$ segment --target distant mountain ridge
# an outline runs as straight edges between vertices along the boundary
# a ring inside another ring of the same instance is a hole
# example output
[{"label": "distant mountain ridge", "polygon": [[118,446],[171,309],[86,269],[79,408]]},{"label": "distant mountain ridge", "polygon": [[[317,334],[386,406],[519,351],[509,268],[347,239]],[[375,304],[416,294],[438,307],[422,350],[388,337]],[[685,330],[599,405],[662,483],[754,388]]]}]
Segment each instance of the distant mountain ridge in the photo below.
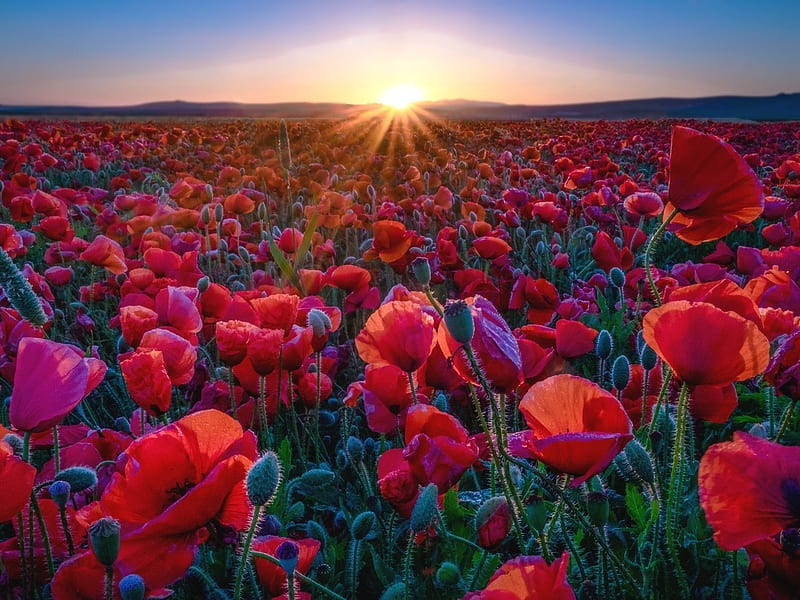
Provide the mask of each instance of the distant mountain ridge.
[{"label": "distant mountain ridge", "polygon": [[[507,120],[524,120],[542,118],[588,119],[637,119],[682,118],[762,120],[800,120],[800,92],[768,96],[719,96],[695,98],[657,98],[551,105],[528,105],[478,101],[460,99],[422,102],[418,104],[419,108],[436,117],[448,119]],[[180,117],[255,118],[349,118],[380,105],[374,104],[363,105],[342,103],[287,102],[258,104],[230,102],[191,102],[176,100],[125,106],[91,107],[83,106],[42,106],[0,105],[0,115],[35,117],[70,116],[75,117]]]}]

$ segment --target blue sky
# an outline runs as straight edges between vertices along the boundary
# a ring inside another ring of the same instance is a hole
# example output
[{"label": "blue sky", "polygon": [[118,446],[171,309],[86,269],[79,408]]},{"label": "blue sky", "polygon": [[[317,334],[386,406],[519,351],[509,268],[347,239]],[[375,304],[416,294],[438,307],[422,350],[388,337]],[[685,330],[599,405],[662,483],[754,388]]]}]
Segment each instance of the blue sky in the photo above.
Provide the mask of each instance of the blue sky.
[{"label": "blue sky", "polygon": [[132,3],[98,1],[70,2],[41,0],[33,4],[16,2],[4,8],[4,25],[0,43],[0,103],[117,105],[162,100],[269,102],[286,101],[372,102],[393,85],[406,84],[420,88],[428,99],[457,98],[536,104],[666,96],[686,97],[725,94],[765,95],[800,91],[800,62],[796,58],[800,5],[795,0],[745,1],[722,0],[620,1],[439,1],[298,0],[284,3],[233,0],[213,3],[163,0]]}]

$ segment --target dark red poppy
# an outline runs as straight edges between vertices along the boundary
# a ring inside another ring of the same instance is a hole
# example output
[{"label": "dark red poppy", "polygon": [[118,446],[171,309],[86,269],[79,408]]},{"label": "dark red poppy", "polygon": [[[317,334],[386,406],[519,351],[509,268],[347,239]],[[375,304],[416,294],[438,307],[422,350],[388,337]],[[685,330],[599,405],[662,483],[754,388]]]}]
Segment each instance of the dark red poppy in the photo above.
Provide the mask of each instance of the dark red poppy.
[{"label": "dark red poppy", "polygon": [[764,379],[776,388],[778,392],[794,400],[800,400],[800,329],[795,329],[791,334],[781,340],[764,373]]},{"label": "dark red poppy", "polygon": [[[293,539],[277,536],[263,536],[254,539],[251,548],[255,551],[264,553],[274,557],[277,549],[282,543],[290,541],[297,545],[299,552],[296,571],[302,574],[306,574],[310,568],[321,546],[318,540],[311,538]],[[255,558],[254,562],[256,571],[259,581],[270,596],[276,597],[285,592],[287,580],[286,571],[281,567],[263,558]]]},{"label": "dark red poppy", "polygon": [[519,408],[531,430],[510,435],[511,452],[526,454],[543,462],[555,470],[576,476],[571,485],[576,486],[603,470],[632,438],[632,424],[619,401],[612,395],[592,382],[576,376],[563,374],[554,376],[533,385],[519,403]]},{"label": "dark red poppy", "polygon": [[545,324],[551,320],[559,304],[560,299],[557,288],[550,282],[543,278],[536,279],[527,275],[522,275],[516,279],[509,302],[509,309],[520,309],[527,303],[529,307],[526,316],[529,322],[535,324]]},{"label": "dark red poppy", "polygon": [[763,195],[760,182],[746,161],[728,144],[716,136],[702,133],[688,127],[676,126],[672,131],[670,159],[669,200],[663,213],[665,220],[675,209],[679,210],[670,227],[680,239],[694,245],[718,239],[728,234],[740,224],[750,223],[760,216],[763,210]]},{"label": "dark red poppy", "polygon": [[401,517],[408,519],[410,516],[419,494],[419,484],[411,471],[409,463],[403,456],[403,449],[393,448],[380,455],[377,467],[378,485],[381,495],[391,504]]},{"label": "dark red poppy", "polygon": [[698,476],[699,498],[708,522],[714,531],[715,540],[724,550],[735,550],[773,535],[786,528],[800,526],[800,447],[787,447],[737,430],[732,441],[712,445],[701,458]]},{"label": "dark red poppy", "polygon": [[650,216],[652,217],[661,214],[664,205],[660,196],[654,192],[637,192],[627,196],[624,200],[624,208],[629,214],[640,217]]},{"label": "dark red poppy", "polygon": [[454,417],[431,405],[417,404],[409,407],[406,417],[405,432],[406,446],[402,453],[410,466],[410,470],[421,485],[436,484],[440,493],[444,493],[457,483],[465,471],[474,464],[478,457],[478,448],[463,425]]},{"label": "dark red poppy", "polygon": [[791,529],[783,531],[777,535],[755,542],[746,546],[746,550],[750,559],[747,575],[746,584],[752,600],[797,600],[797,590],[800,586],[800,554],[797,550],[797,540],[800,535],[800,529]]},{"label": "dark red poppy", "polygon": [[106,364],[100,359],[87,357],[74,346],[26,336],[19,343],[13,389],[9,409],[11,423],[18,430],[29,432],[42,432],[59,424],[104,378],[107,368]]},{"label": "dark red poppy", "polygon": [[614,267],[619,268],[626,271],[633,266],[633,255],[630,249],[626,246],[620,247],[608,233],[602,231],[597,234],[591,250],[591,255],[600,267],[607,273]]},{"label": "dark red poppy", "polygon": [[484,589],[466,594],[461,600],[575,600],[575,595],[567,580],[569,554],[565,552],[549,565],[541,556],[520,556],[504,563],[493,575]]},{"label": "dark red poppy", "polygon": [[375,365],[390,364],[406,372],[414,372],[422,366],[430,354],[435,343],[434,319],[421,308],[419,304],[409,301],[391,301],[381,306],[371,314],[364,327],[356,338],[355,343],[359,354],[364,362]]}]

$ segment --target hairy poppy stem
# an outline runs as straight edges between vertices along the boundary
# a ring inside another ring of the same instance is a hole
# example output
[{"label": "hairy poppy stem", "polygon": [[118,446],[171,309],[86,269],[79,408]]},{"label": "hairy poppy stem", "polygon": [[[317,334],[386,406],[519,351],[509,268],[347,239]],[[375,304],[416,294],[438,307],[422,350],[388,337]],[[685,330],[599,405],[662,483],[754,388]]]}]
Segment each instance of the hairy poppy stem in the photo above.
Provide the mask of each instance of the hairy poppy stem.
[{"label": "hairy poppy stem", "polygon": [[314,449],[315,461],[319,463],[321,456],[321,449],[322,441],[320,437],[320,433],[319,418],[321,402],[321,351],[315,352],[315,365],[316,369],[315,378],[315,399],[314,410],[312,419],[313,433],[313,438],[312,442]]},{"label": "hairy poppy stem", "polygon": [[244,573],[247,567],[252,541],[260,519],[260,514],[263,507],[260,505],[256,505],[253,510],[250,525],[243,546],[237,571],[234,592],[234,600],[241,600],[242,585]]},{"label": "hairy poppy stem", "polygon": [[417,390],[414,383],[413,372],[409,371],[407,373],[413,405],[414,404],[418,404]]},{"label": "hairy poppy stem", "polygon": [[786,409],[781,419],[777,433],[775,435],[774,441],[777,443],[785,432],[788,427],[789,423],[792,419],[794,412],[794,410],[797,404],[797,400],[792,400],[788,407]]},{"label": "hairy poppy stem", "polygon": [[28,598],[29,585],[30,583],[32,588],[32,576],[29,576],[24,531],[24,521],[23,512],[21,511],[17,514],[18,544],[20,555],[20,560],[22,576],[22,592],[23,598]]},{"label": "hairy poppy stem", "polygon": [[237,410],[237,405],[235,396],[234,379],[232,368],[228,368],[228,373],[227,380],[228,378],[229,397],[231,413],[234,419],[238,419]]},{"label": "hairy poppy stem", "polygon": [[660,294],[654,280],[651,270],[652,255],[656,247],[661,240],[669,224],[679,212],[677,207],[662,223],[651,236],[646,248],[644,256],[644,268],[653,297],[654,305],[659,307],[662,303]]},{"label": "hairy poppy stem", "polygon": [[61,461],[60,458],[59,435],[57,425],[53,427],[53,438],[54,460],[54,472],[59,473],[61,469],[60,466]]},{"label": "hairy poppy stem", "polygon": [[546,474],[536,467],[521,460],[507,455],[509,462],[536,475],[542,486],[554,497],[562,497],[571,516],[576,519],[602,549],[623,577],[631,590],[635,593],[641,588],[625,565],[611,549],[606,538],[587,518],[582,511],[568,496],[565,489],[564,492],[548,478]]},{"label": "hairy poppy stem", "polygon": [[104,596],[105,600],[112,600],[113,596],[113,566],[108,564],[105,568],[105,589]]},{"label": "hairy poppy stem", "polygon": [[686,444],[686,435],[689,418],[688,410],[689,396],[687,383],[683,383],[680,391],[677,408],[671,468],[665,515],[665,527],[667,551],[673,564],[678,583],[682,592],[681,596],[687,598],[691,596],[684,571],[681,567],[678,552],[676,534],[678,533],[680,505],[683,494],[684,473],[686,468],[684,452]]},{"label": "hairy poppy stem", "polygon": [[55,572],[52,551],[48,533],[45,522],[34,491],[31,491],[31,509],[35,515],[41,534],[44,547],[47,566],[49,576],[52,578]]}]

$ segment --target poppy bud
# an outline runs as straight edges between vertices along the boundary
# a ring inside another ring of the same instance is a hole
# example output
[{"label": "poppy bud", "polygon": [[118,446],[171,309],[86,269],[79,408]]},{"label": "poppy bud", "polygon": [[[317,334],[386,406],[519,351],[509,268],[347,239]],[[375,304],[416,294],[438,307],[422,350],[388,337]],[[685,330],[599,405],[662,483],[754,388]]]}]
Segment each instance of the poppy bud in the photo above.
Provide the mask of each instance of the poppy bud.
[{"label": "poppy bud", "polygon": [[282,528],[282,524],[279,518],[275,515],[266,515],[260,525],[260,530],[261,534],[266,535],[278,535]]},{"label": "poppy bud", "polygon": [[618,267],[612,267],[608,273],[610,282],[617,287],[620,288],[624,287],[625,283],[625,274],[623,270]]},{"label": "poppy bud", "polygon": [[280,463],[277,455],[273,451],[268,451],[255,462],[249,471],[246,478],[246,484],[247,494],[250,501],[254,506],[267,506],[273,499],[281,482],[282,476]]},{"label": "poppy bud", "polygon": [[214,207],[214,211],[215,219],[217,223],[221,223],[224,217],[224,210],[222,205],[217,203]]},{"label": "poppy bud", "polygon": [[424,532],[435,523],[439,515],[437,502],[438,490],[436,484],[430,483],[422,489],[413,508],[410,519],[410,524],[412,532],[417,533]]},{"label": "poppy bud", "polygon": [[510,515],[508,501],[504,496],[495,496],[488,499],[481,505],[476,514],[475,519],[475,524],[478,535],[478,544],[482,547],[488,549],[494,549],[505,539],[508,534],[510,526]]},{"label": "poppy bud", "polygon": [[308,311],[307,323],[312,329],[314,336],[319,338],[325,336],[332,328],[332,323],[330,317],[323,311],[315,308]]},{"label": "poppy bud", "polygon": [[610,334],[607,330],[601,330],[598,335],[595,342],[595,352],[600,359],[604,360],[608,359],[613,351],[613,340]]},{"label": "poppy bud", "polygon": [[358,438],[354,436],[350,436],[347,441],[346,447],[348,456],[349,455],[352,462],[360,462],[363,456],[363,445],[362,441]]},{"label": "poppy bud", "polygon": [[130,574],[120,579],[118,586],[122,600],[144,600],[146,590],[144,578],[136,574]]},{"label": "poppy bud", "polygon": [[[306,522],[306,533],[309,537],[317,540],[324,546],[327,542],[328,537],[327,532],[324,527],[314,520],[310,520]],[[355,520],[354,523],[355,526]]]},{"label": "poppy bud", "polygon": [[437,570],[435,577],[436,584],[441,587],[453,587],[458,585],[461,580],[461,574],[458,566],[451,562],[443,562]]},{"label": "poppy bud", "polygon": [[56,504],[60,510],[64,509],[71,493],[71,487],[69,483],[65,481],[54,481],[49,487],[49,493],[51,498]]},{"label": "poppy bud", "polygon": [[238,252],[239,256],[244,262],[249,264],[251,261],[251,257],[249,253],[246,248],[243,247],[239,247]]},{"label": "poppy bud", "polygon": [[769,434],[767,428],[764,423],[755,423],[749,430],[749,434],[759,437],[763,439],[769,439]]},{"label": "poppy bud", "polygon": [[117,417],[114,422],[114,429],[120,432],[127,434],[131,434],[132,431],[130,422],[127,418],[123,417]]},{"label": "poppy bud", "polygon": [[623,453],[635,474],[643,481],[649,484],[653,484],[655,480],[655,475],[652,457],[642,445],[636,439],[632,439],[623,449]]},{"label": "poppy bud", "polygon": [[0,284],[8,301],[19,313],[22,318],[35,326],[40,327],[47,323],[47,318],[42,308],[41,302],[28,281],[21,273],[4,249],[0,248]]},{"label": "poppy bud", "polygon": [[464,300],[455,300],[447,303],[444,312],[444,316],[445,324],[450,334],[455,341],[461,344],[466,344],[470,342],[474,335],[474,323],[473,316],[469,307]]},{"label": "poppy bud", "polygon": [[118,555],[120,547],[120,523],[116,519],[109,517],[103,517],[92,524],[89,529],[89,535],[92,549],[98,561],[105,566],[112,566]]},{"label": "poppy bud", "polygon": [[15,455],[21,456],[23,449],[23,440],[20,436],[10,433],[5,435],[1,440],[11,446],[12,450]]},{"label": "poppy bud", "polygon": [[371,531],[376,521],[376,514],[370,511],[366,511],[361,513],[352,521],[351,532],[353,539],[357,540],[361,540],[367,537]]},{"label": "poppy bud", "polygon": [[266,221],[268,208],[267,207],[266,202],[258,205],[257,211],[257,215],[260,221]]},{"label": "poppy bud", "polygon": [[288,540],[281,543],[275,550],[275,555],[284,571],[289,575],[293,574],[297,566],[299,558],[299,548],[297,544],[290,540]]},{"label": "poppy bud", "polygon": [[384,590],[383,594],[380,596],[380,600],[404,600],[406,597],[405,588],[405,584],[402,580],[393,584]]},{"label": "poppy bud", "polygon": [[424,286],[430,285],[431,277],[431,268],[428,259],[424,257],[417,257],[412,262],[412,268],[415,278]]},{"label": "poppy bud", "polygon": [[613,363],[611,373],[611,381],[613,386],[618,390],[623,390],[629,383],[631,376],[631,369],[629,359],[624,355],[619,355]]},{"label": "poppy bud", "polygon": [[311,488],[319,488],[329,485],[334,481],[336,476],[334,472],[324,469],[310,469],[300,476],[297,481]]},{"label": "poppy bud", "polygon": [[57,481],[65,481],[70,485],[73,492],[78,493],[96,485],[97,483],[97,475],[94,469],[86,467],[76,467],[78,466],[65,469],[56,474],[54,479]]},{"label": "poppy bud", "polygon": [[652,370],[656,365],[658,361],[658,357],[655,351],[647,344],[643,344],[640,354],[640,362],[642,366],[646,370]]}]

